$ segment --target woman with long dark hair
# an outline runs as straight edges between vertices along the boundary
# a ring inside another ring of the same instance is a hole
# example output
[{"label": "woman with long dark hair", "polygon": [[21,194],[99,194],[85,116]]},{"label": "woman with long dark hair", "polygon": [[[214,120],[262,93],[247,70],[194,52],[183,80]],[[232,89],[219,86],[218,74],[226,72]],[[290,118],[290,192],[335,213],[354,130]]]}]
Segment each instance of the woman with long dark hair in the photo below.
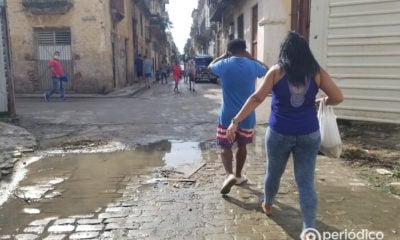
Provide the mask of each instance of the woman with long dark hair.
[{"label": "woman with long dark hair", "polygon": [[245,104],[233,119],[228,129],[228,139],[233,140],[236,134],[237,124],[262,103],[267,96],[272,92],[271,111],[268,127],[266,131],[267,169],[264,185],[265,196],[262,205],[263,211],[268,215],[272,215],[272,206],[279,187],[281,177],[284,172],[290,154],[292,154],[294,163],[294,172],[299,194],[300,207],[302,215],[304,229],[315,228],[315,224],[317,209],[317,197],[314,185],[314,177],[316,158],[321,141],[315,103],[317,94],[320,88],[327,96],[322,99],[329,105],[336,105],[343,101],[343,95],[326,71],[321,68],[312,53],[306,40],[296,32],[289,32],[281,46],[278,63],[270,68],[259,88],[247,100]]}]

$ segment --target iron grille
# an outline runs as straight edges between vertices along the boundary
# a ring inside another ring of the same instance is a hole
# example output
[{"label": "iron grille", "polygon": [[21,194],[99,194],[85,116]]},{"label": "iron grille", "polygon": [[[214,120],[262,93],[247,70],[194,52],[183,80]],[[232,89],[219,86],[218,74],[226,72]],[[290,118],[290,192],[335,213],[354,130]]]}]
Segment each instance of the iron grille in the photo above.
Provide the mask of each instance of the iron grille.
[{"label": "iron grille", "polygon": [[37,33],[38,42],[39,46],[59,45],[71,45],[71,32],[68,30],[59,30],[57,31],[41,31]]}]

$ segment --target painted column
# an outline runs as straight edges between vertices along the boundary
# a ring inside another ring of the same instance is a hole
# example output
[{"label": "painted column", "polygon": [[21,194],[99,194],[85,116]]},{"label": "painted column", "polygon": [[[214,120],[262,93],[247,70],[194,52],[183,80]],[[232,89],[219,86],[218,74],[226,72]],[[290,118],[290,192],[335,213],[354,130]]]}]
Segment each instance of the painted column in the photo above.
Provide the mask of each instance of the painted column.
[{"label": "painted column", "polygon": [[[270,67],[276,63],[278,58],[280,45],[290,28],[290,24],[291,0],[265,0],[263,1],[259,1],[259,21],[258,25],[259,29],[259,39],[258,58]],[[267,97],[265,101],[256,110],[258,124],[262,124],[267,122],[270,114],[270,97]],[[258,84],[262,83],[260,79]]]}]

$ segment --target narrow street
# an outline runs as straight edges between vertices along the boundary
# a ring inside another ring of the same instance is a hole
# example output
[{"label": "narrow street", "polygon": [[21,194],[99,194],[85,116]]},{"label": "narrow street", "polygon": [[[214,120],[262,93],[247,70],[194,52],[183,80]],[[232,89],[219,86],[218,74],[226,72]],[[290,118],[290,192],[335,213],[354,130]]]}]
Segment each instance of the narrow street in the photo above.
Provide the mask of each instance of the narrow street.
[{"label": "narrow street", "polygon": [[[187,84],[180,82],[181,93],[175,93],[170,79],[167,85],[156,83],[149,89],[142,89],[133,95],[103,98],[67,96],[65,103],[54,100],[45,103],[41,98],[17,98],[16,105],[20,125],[36,137],[40,148],[27,158],[20,160],[16,169],[24,174],[11,196],[0,208],[0,239],[48,239],[85,239],[216,240],[300,239],[301,221],[291,162],[283,178],[272,217],[265,216],[260,207],[260,199],[263,194],[263,181],[265,173],[264,125],[257,125],[255,141],[248,147],[248,160],[244,169],[249,182],[241,186],[234,186],[228,195],[222,197],[219,191],[225,174],[214,141],[217,118],[221,99],[220,85],[209,83],[197,83],[195,92],[189,92]],[[319,156],[317,163],[316,180],[319,202],[317,227],[322,236],[332,238],[333,233],[343,234],[341,239],[387,239],[392,240],[400,239],[400,223],[397,218],[400,211],[399,199],[373,188],[340,160]],[[365,238],[351,238],[356,234],[367,234]],[[20,176],[14,171],[13,177]]]},{"label": "narrow street", "polygon": [[22,126],[34,134],[40,141],[41,148],[46,148],[68,143],[73,144],[82,140],[95,141],[119,142],[131,146],[149,143],[162,139],[173,140],[185,140],[200,141],[214,139],[216,121],[220,103],[220,86],[208,83],[196,83],[196,92],[189,92],[188,85],[181,82],[182,93],[174,94],[172,81],[170,78],[167,84],[154,83],[151,89],[142,89],[143,85],[136,86],[141,90],[133,96],[129,96],[129,92],[123,97],[101,98],[78,98],[66,96],[69,100],[60,103],[56,97],[45,104],[42,98],[25,98],[17,99],[17,108]]}]

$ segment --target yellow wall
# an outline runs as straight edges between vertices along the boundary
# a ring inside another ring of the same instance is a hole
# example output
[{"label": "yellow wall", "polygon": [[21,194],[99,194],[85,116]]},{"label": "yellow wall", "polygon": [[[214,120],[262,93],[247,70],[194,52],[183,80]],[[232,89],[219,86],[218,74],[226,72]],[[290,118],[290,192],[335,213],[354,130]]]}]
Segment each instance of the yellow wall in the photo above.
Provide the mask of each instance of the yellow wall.
[{"label": "yellow wall", "polygon": [[[130,81],[133,74],[133,48],[131,32],[131,26],[132,18],[128,15],[130,11],[128,9],[132,1],[125,0],[125,18],[114,27],[112,24],[109,7],[109,1],[86,0],[84,1],[73,1],[73,6],[66,14],[42,15],[35,15],[25,9],[22,5],[22,0],[16,0],[12,1],[8,1],[9,24],[11,41],[13,72],[16,92],[31,92],[38,91],[37,83],[40,76],[35,76],[35,47],[33,28],[56,28],[67,27],[71,29],[72,47],[74,62],[73,67],[74,71],[73,82],[75,92],[90,92],[109,91],[113,89],[112,53],[111,38],[111,32],[116,34],[120,44],[127,40],[127,48],[126,55],[128,63],[128,74],[121,79],[116,79],[117,87],[121,87],[125,85]],[[121,56],[125,57],[123,53],[118,52],[117,57]]]}]

